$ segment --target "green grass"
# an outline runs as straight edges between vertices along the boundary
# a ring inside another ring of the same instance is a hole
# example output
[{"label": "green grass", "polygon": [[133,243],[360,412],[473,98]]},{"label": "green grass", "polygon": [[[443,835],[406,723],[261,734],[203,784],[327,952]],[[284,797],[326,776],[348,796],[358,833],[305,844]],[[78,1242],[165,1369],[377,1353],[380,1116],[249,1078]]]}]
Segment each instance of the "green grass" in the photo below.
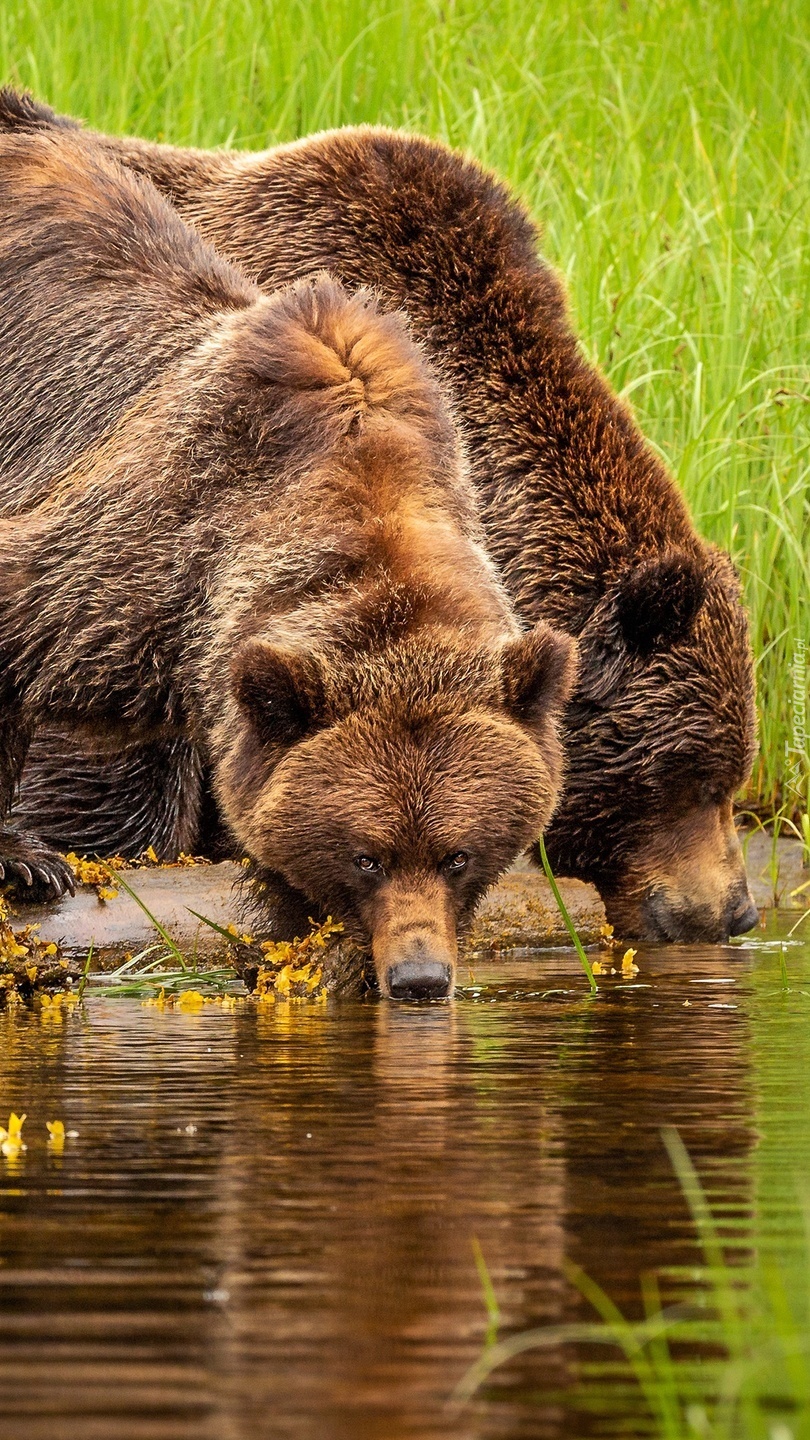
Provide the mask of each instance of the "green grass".
[{"label": "green grass", "polygon": [[547,855],[544,839],[541,834],[539,838],[538,845],[541,862],[562,919],[570,937],[588,982],[590,994],[597,994],[598,988],[591,964],[563,899]]},{"label": "green grass", "polygon": [[[187,958],[171,935],[137,892],[108,861],[116,886],[120,886],[142,911],[157,933],[158,941],[128,959],[113,971],[92,976],[93,990],[100,990],[108,997],[144,998],[161,993],[177,997],[185,991],[198,991],[206,995],[244,993],[244,984],[233,965],[198,967],[196,936],[192,955]],[[191,914],[230,943],[234,937],[227,930],[192,910]],[[91,944],[78,995],[81,1000],[89,977],[93,949]]]},{"label": "green grass", "polygon": [[807,319],[810,285],[810,16],[805,0],[650,0],[643,5],[625,0],[399,0],[119,0],[115,5],[94,0],[13,0],[0,11],[0,73],[99,126],[182,142],[259,146],[330,125],[368,121],[413,127],[469,150],[513,181],[545,228],[545,252],[566,275],[583,344],[635,406],[647,433],[672,463],[703,532],[731,549],[742,570],[759,670],[762,745],[748,800],[760,808],[808,809],[785,785],[785,747],[791,717],[791,661],[796,640],[808,639],[810,410]]},{"label": "green grass", "polygon": [[[500,1310],[480,1246],[475,1256],[489,1323],[483,1353],[456,1387],[454,1399],[465,1407],[499,1367],[524,1352],[575,1345],[592,1351],[605,1346],[622,1354],[627,1374],[649,1414],[655,1440],[802,1440],[810,1434],[810,1333],[807,1327],[807,1296],[810,1283],[810,1235],[797,1269],[765,1253],[746,1269],[728,1265],[718,1226],[691,1160],[676,1130],[667,1130],[663,1138],[690,1209],[702,1252],[701,1289],[688,1301],[663,1307],[658,1277],[649,1273],[641,1277],[645,1320],[631,1323],[598,1285],[572,1263],[566,1267],[568,1278],[600,1317],[595,1322],[552,1326],[496,1339]],[[583,1375],[616,1381],[621,1368],[591,1363],[583,1366]],[[795,1291],[805,1290],[798,1304]],[[640,1433],[634,1425],[627,1433]]]}]

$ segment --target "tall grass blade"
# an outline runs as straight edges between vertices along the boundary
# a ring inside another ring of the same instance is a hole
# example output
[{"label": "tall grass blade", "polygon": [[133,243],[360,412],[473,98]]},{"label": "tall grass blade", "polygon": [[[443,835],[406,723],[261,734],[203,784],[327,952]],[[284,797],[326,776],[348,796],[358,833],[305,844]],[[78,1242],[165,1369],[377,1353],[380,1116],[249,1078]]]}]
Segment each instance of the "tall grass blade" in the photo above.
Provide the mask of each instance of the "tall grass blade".
[{"label": "tall grass blade", "polygon": [[551,888],[561,916],[571,938],[575,949],[587,978],[592,994],[597,992],[598,986],[588,958],[561,894],[547,855],[542,835],[539,840],[539,850],[543,867]]}]

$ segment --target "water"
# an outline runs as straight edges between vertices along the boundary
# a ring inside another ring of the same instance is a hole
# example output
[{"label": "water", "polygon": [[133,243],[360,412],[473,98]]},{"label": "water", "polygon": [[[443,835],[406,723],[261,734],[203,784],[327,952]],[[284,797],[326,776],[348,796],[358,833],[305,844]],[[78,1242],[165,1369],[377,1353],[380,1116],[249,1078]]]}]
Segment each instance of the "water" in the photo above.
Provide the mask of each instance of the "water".
[{"label": "water", "polygon": [[[566,1257],[582,1267],[631,1315],[640,1315],[639,1274],[697,1265],[695,1231],[660,1135],[665,1124],[677,1127],[698,1167],[733,1258],[746,1265],[754,1252],[780,1255],[801,1276],[803,1198],[810,1193],[810,947],[790,945],[785,990],[777,952],[761,936],[745,946],[640,950],[638,975],[603,977],[599,999],[590,1003],[573,955],[549,954],[483,965],[456,1001],[424,1007],[356,1000],[188,1014],[145,1008],[134,1000],[95,1000],[64,1018],[24,1012],[0,1016],[0,1124],[10,1110],[26,1110],[27,1153],[0,1163],[0,1435],[3,1440],[321,1440],[501,1440],[648,1431],[645,1407],[621,1375],[589,1378],[571,1346],[526,1354],[496,1372],[470,1406],[449,1407],[452,1389],[482,1350],[488,1322],[472,1241],[481,1247],[501,1309],[500,1334],[593,1316],[563,1272]],[[77,1133],[60,1155],[48,1150],[45,1121],[58,1118]],[[780,1440],[802,1433],[795,1414],[786,1428],[762,1432]]]}]

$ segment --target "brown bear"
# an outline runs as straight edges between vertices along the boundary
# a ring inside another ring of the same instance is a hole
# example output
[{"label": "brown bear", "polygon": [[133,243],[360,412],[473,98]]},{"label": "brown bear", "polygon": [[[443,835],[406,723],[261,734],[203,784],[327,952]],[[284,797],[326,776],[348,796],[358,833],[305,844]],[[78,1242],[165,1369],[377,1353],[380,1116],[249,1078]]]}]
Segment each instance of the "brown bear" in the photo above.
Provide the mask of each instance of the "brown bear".
[{"label": "brown bear", "polygon": [[[748,930],[756,920],[733,821],[732,798],[751,770],[755,735],[752,659],[737,579],[728,557],[698,538],[672,477],[597,369],[585,359],[570,325],[561,281],[537,253],[537,233],[522,208],[498,180],[437,142],[379,129],[338,130],[257,154],[183,150],[133,139],[96,136],[97,143],[156,184],[189,222],[266,288],[326,267],[348,285],[371,284],[389,306],[404,307],[454,399],[478,492],[487,541],[519,612],[529,624],[542,617],[578,637],[583,661],[579,684],[565,715],[563,733],[570,762],[565,792],[546,837],[555,869],[596,883],[621,933],[668,940],[717,940]],[[58,834],[77,824],[76,804],[103,785],[96,832],[115,832],[112,815],[143,816],[136,757],[123,759],[100,780],[75,762],[61,792],[46,746],[23,803]],[[15,124],[55,124],[48,108],[18,98]],[[177,748],[170,757],[181,793],[183,771],[194,778],[200,767],[190,750]],[[139,764],[148,773],[161,757],[146,757]]]},{"label": "brown bear", "polygon": [[[570,690],[573,643],[542,624],[523,634],[487,553],[450,413],[431,370],[398,315],[322,276],[266,297],[192,233],[155,190],[76,134],[56,130],[0,134],[0,423],[3,439],[0,571],[0,798],[6,816],[33,728],[46,722],[122,744],[185,737],[205,758],[230,832],[286,897],[290,926],[314,908],[340,918],[371,953],[385,994],[427,996],[452,993],[457,935],[485,888],[531,841],[551,815],[561,758],[553,717]],[[0,830],[0,862],[5,878],[58,895],[70,881],[66,864],[40,841],[7,827]]]}]

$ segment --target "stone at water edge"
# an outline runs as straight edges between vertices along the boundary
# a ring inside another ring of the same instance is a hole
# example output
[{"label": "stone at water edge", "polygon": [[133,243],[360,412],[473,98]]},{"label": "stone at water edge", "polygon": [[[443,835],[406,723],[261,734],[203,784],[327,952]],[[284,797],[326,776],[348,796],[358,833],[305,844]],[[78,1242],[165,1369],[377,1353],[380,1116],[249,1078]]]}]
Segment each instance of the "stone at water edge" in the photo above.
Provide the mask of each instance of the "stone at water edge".
[{"label": "stone at water edge", "polygon": [[[195,951],[201,960],[210,961],[223,952],[223,938],[194,917],[193,910],[222,926],[240,924],[238,894],[233,885],[240,877],[240,867],[230,862],[181,868],[152,868],[126,871],[126,881],[188,957]],[[42,940],[59,942],[67,955],[85,954],[92,942],[100,968],[114,968],[127,952],[134,953],[156,941],[156,933],[145,913],[123,889],[114,900],[100,901],[93,889],[78,886],[76,896],[41,906],[14,906],[14,926],[38,923]],[[484,897],[474,922],[466,952],[480,955],[513,948],[571,944],[544,876],[528,864],[515,867]],[[575,881],[563,881],[560,888],[586,944],[596,940],[605,915],[595,889]]]},{"label": "stone at water edge", "polygon": [[[194,909],[223,927],[239,921],[238,896],[233,887],[241,872],[236,864],[224,864],[128,870],[125,878],[186,954],[193,954],[195,943],[200,960],[209,961],[223,953],[223,939],[189,913]],[[99,967],[113,968],[127,952],[134,953],[157,940],[156,933],[143,911],[123,890],[115,900],[100,902],[93,889],[79,887],[76,896],[43,906],[10,905],[15,928],[39,923],[41,940],[61,943],[67,956],[85,955],[92,941]],[[516,948],[538,948],[571,944],[543,873],[527,861],[521,861],[483,898],[473,924],[466,952],[480,956]],[[595,888],[577,881],[562,880],[559,888],[584,943],[595,943],[606,916]],[[806,906],[809,891],[789,902],[789,893],[809,877],[802,867],[802,847],[799,841],[781,837],[776,847],[779,870],[777,883],[782,903]],[[761,908],[773,902],[770,872],[772,837],[759,833],[748,839],[748,871],[754,900]]]}]

